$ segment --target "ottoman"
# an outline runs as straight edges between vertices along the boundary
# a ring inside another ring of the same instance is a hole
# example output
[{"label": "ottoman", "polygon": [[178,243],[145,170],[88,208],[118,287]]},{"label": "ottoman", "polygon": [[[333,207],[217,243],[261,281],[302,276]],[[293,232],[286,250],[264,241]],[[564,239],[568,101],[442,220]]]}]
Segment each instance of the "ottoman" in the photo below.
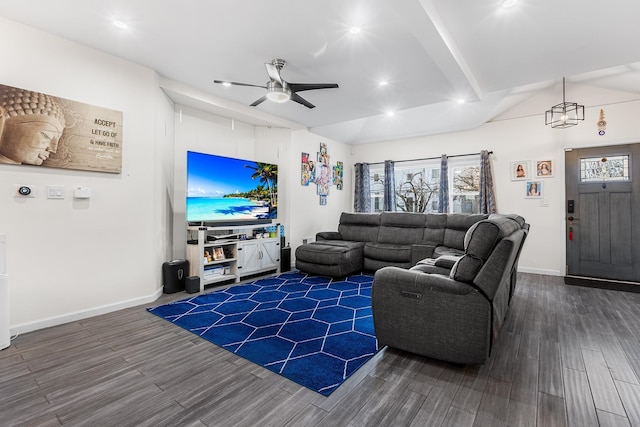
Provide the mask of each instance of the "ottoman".
[{"label": "ottoman", "polygon": [[364,242],[345,241],[333,240],[326,240],[305,244],[297,247],[295,254],[296,258],[295,264],[297,269],[306,273],[337,278],[344,277],[354,273],[362,271],[364,255],[363,254]]}]

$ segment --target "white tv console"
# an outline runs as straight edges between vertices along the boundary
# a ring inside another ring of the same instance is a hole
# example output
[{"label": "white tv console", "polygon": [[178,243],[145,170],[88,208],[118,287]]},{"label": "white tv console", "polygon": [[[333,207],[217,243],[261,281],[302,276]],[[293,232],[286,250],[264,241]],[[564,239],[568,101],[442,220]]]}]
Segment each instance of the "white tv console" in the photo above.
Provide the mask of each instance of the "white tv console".
[{"label": "white tv console", "polygon": [[[280,260],[280,237],[264,237],[263,230],[273,224],[220,227],[187,226],[187,239],[186,257],[190,265],[189,276],[200,276],[200,293],[204,290],[205,286],[232,280],[237,283],[245,276],[269,272],[279,272]],[[253,237],[257,232],[259,237]]]}]

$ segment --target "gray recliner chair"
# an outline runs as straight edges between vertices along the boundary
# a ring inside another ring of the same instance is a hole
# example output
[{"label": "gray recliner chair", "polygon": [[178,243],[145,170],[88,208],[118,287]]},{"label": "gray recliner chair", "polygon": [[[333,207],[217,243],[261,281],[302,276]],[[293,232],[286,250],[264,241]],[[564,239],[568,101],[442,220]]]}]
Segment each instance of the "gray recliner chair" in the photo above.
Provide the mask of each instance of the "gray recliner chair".
[{"label": "gray recliner chair", "polygon": [[461,258],[421,263],[408,270],[395,267],[385,267],[375,273],[372,291],[372,304],[375,333],[380,347],[387,346],[429,357],[462,364],[484,363],[490,355],[491,348],[504,322],[511,298],[513,274],[529,225],[508,216],[495,216],[473,225],[465,235],[465,253]]}]

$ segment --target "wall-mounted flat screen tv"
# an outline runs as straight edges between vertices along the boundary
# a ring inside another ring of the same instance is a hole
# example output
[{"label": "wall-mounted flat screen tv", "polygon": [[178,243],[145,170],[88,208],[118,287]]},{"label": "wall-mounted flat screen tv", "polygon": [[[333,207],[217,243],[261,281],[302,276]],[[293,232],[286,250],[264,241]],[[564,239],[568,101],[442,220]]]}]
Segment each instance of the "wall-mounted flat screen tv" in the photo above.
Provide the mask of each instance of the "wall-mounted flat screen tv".
[{"label": "wall-mounted flat screen tv", "polygon": [[210,226],[221,225],[268,223],[277,218],[277,185],[278,165],[188,151],[187,156],[187,182],[186,219],[189,224]]}]

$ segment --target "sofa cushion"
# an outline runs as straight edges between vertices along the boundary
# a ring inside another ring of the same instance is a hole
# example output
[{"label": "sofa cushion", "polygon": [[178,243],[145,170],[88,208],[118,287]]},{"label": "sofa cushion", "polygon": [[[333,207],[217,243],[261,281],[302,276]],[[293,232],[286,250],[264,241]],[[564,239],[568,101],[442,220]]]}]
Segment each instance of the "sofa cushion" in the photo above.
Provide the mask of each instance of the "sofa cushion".
[{"label": "sofa cushion", "polygon": [[516,214],[490,214],[488,219],[508,218],[514,221],[522,228],[524,227],[526,223],[524,218],[523,217]]},{"label": "sofa cushion", "polygon": [[341,215],[338,230],[343,240],[362,242],[371,242],[376,241],[380,224],[380,214],[358,213],[351,213],[343,212]]},{"label": "sofa cushion", "polygon": [[464,240],[467,230],[474,224],[489,217],[485,214],[474,214],[470,215],[466,214],[448,214],[447,219],[446,228],[444,232],[443,246],[457,249],[464,250]]},{"label": "sofa cushion", "polygon": [[296,250],[296,259],[317,264],[328,265],[334,265],[343,262],[345,255],[351,253],[356,254],[362,257],[362,253],[364,242],[341,241],[326,241],[314,242],[299,246]]},{"label": "sofa cushion", "polygon": [[502,230],[499,224],[492,220],[484,220],[470,226],[464,239],[465,255],[457,261],[450,273],[450,277],[455,280],[467,283],[472,283],[475,277],[482,267],[484,263],[491,253],[501,235]]},{"label": "sofa cushion", "polygon": [[364,254],[365,258],[388,261],[393,263],[402,262],[411,262],[411,246],[407,245],[387,243],[383,243],[367,242],[364,247]]},{"label": "sofa cushion", "polygon": [[423,232],[425,225],[425,215],[420,213],[394,212],[382,212],[381,217],[381,224],[376,241],[380,243],[405,244],[421,243],[423,239]]},{"label": "sofa cushion", "polygon": [[447,214],[442,213],[440,214],[434,214],[430,213],[426,215],[425,226],[423,236],[423,240],[425,244],[429,244],[437,247],[438,246],[443,245],[445,231],[447,224]]}]

